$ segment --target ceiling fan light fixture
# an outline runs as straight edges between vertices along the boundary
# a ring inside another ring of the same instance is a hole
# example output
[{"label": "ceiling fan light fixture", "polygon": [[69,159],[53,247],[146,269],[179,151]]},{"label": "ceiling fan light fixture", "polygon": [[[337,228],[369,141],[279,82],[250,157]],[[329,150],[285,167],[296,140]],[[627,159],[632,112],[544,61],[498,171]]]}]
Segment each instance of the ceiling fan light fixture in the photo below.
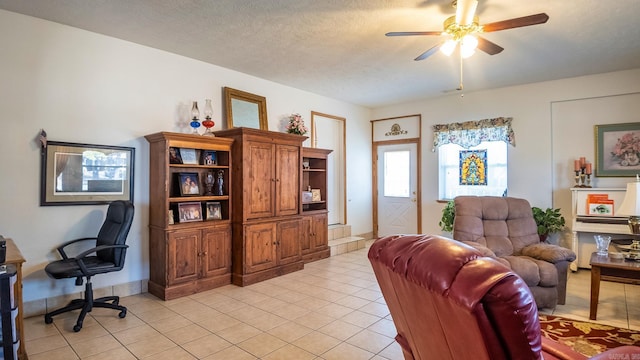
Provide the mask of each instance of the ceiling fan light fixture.
[{"label": "ceiling fan light fixture", "polygon": [[454,51],[457,44],[457,42],[452,39],[449,39],[440,47],[440,51],[447,56],[450,56],[453,52]]},{"label": "ceiling fan light fixture", "polygon": [[465,35],[461,41],[461,55],[463,58],[467,58],[473,55],[474,54],[478,44],[478,41],[476,37],[471,35]]}]

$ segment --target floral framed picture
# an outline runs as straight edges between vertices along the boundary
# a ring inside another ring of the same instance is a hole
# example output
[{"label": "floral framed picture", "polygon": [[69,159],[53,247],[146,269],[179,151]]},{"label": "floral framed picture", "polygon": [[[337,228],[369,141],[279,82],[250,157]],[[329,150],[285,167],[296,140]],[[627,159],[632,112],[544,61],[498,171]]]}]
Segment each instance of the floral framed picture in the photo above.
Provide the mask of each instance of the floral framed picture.
[{"label": "floral framed picture", "polygon": [[634,176],[640,172],[640,122],[630,123],[599,125],[595,125],[596,166],[596,176],[605,177],[630,177]]}]

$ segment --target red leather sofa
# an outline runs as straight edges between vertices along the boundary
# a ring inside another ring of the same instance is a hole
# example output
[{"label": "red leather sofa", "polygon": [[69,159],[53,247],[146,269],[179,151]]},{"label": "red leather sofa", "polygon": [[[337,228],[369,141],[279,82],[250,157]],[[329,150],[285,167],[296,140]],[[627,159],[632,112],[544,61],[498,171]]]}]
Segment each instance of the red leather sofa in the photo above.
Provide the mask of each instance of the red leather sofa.
[{"label": "red leather sofa", "polygon": [[[536,304],[529,288],[520,277],[495,259],[482,256],[480,252],[469,246],[447,238],[431,235],[394,235],[377,239],[369,250],[368,256],[397,330],[396,340],[402,348],[405,359],[472,359],[476,360],[525,359],[586,359],[586,357],[561,344],[542,337]],[[627,359],[640,358],[640,347],[625,346],[613,349],[598,355],[594,359]]]}]

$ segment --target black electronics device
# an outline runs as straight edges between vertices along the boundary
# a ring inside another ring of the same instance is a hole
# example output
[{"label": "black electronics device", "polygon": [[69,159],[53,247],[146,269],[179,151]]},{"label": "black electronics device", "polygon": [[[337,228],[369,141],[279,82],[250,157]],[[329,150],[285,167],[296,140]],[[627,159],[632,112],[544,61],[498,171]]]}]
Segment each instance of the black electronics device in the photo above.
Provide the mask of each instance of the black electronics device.
[{"label": "black electronics device", "polygon": [[6,241],[2,235],[0,235],[0,265],[5,263],[6,259]]}]

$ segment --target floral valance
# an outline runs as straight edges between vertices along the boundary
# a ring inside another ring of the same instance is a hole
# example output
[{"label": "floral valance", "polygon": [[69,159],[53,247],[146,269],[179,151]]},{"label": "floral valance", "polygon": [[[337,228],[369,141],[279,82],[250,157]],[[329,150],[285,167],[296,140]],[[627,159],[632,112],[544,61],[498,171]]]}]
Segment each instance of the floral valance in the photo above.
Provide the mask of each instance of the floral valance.
[{"label": "floral valance", "polygon": [[479,121],[470,121],[461,123],[439,124],[433,126],[434,136],[433,149],[435,150],[438,146],[450,143],[457,144],[464,148],[468,148],[479,145],[482,141],[502,141],[515,146],[515,136],[511,126],[512,118],[498,117],[500,118],[477,120]]}]

